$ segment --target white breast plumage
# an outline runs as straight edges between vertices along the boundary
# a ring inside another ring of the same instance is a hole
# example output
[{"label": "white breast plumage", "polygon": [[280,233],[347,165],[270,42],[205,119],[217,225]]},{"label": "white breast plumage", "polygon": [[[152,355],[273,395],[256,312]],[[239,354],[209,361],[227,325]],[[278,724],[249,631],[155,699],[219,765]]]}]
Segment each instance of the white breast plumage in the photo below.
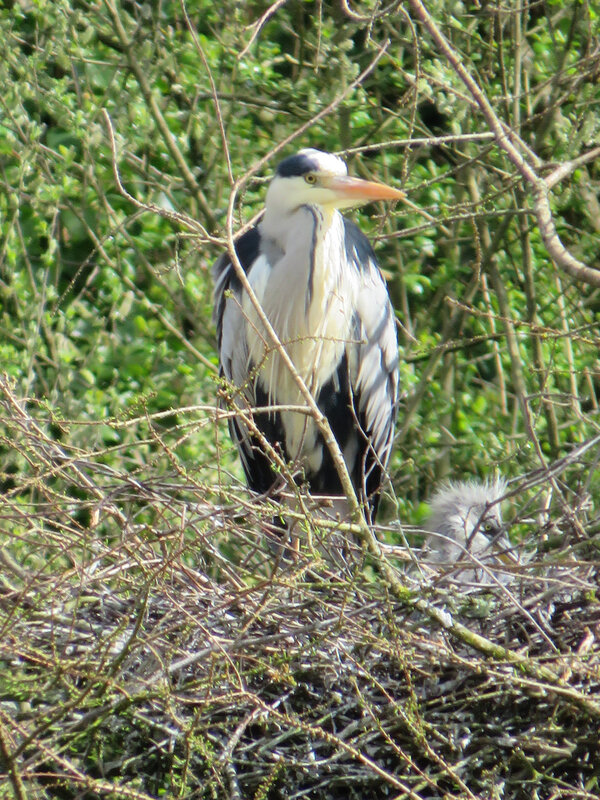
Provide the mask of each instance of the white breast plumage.
[{"label": "white breast plumage", "polygon": [[[283,256],[273,265],[262,254],[250,270],[249,279],[264,311],[280,339],[300,376],[314,395],[330,380],[335,372],[352,333],[352,310],[355,306],[355,299],[348,287],[356,286],[356,281],[349,284],[347,271],[344,295],[339,291],[341,275],[346,264],[338,263],[330,254],[343,252],[343,220],[336,211],[325,233],[314,228],[325,223],[312,209],[300,208],[295,226],[296,238],[287,242]],[[247,319],[246,330],[249,358],[257,368],[257,378],[272,405],[304,405],[296,382],[280,355],[274,350],[249,298],[244,296],[243,307]],[[308,416],[297,412],[283,412],[281,416],[286,436],[288,454],[291,458],[304,457],[312,470],[320,466],[321,448],[316,448],[316,428]],[[313,235],[316,242],[312,262],[308,262],[305,241]],[[306,297],[305,304],[299,303],[297,297]]]}]

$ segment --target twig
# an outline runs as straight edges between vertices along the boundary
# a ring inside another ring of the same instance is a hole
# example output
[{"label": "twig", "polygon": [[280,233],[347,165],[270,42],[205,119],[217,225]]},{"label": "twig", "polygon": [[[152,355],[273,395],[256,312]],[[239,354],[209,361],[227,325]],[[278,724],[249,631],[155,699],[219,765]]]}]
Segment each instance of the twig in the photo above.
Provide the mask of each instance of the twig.
[{"label": "twig", "polygon": [[27,800],[27,796],[25,788],[15,761],[15,757],[11,752],[11,746],[7,730],[2,719],[0,719],[0,760],[3,764],[6,772],[8,776],[14,792],[15,800]]},{"label": "twig", "polygon": [[159,107],[154,94],[141,64],[136,57],[132,44],[123,26],[119,12],[113,0],[103,0],[112,19],[113,27],[127,58],[129,66],[137,81],[147,106],[153,117],[169,152],[174,160],[190,192],[196,199],[208,226],[212,231],[216,226],[215,218],[209,203],[201,190],[175,140]]},{"label": "twig", "polygon": [[188,14],[186,4],[186,0],[180,0],[182,9],[188,29],[191,33],[194,44],[201,58],[210,83],[212,99],[215,109],[225,157],[230,184],[234,182],[231,161],[219,96],[210,65],[207,60],[206,55],[198,37],[197,32]]},{"label": "twig", "polygon": [[440,50],[452,66],[469,91],[494,135],[498,144],[504,151],[521,176],[530,187],[539,230],[547,250],[556,265],[576,280],[600,288],[600,270],[592,269],[575,258],[563,245],[556,230],[550,206],[549,182],[538,176],[530,161],[539,166],[537,158],[518,135],[501,122],[484,93],[465,67],[459,54],[455,51],[434,21],[421,0],[409,0],[413,12],[430,34]]},{"label": "twig", "polygon": [[256,39],[261,30],[268,20],[275,14],[277,10],[285,4],[288,0],[276,0],[259,18],[251,27],[252,31],[249,41],[237,56],[238,60],[243,59]]},{"label": "twig", "polygon": [[213,238],[209,235],[205,228],[196,220],[185,214],[171,211],[146,201],[140,201],[128,192],[121,180],[118,165],[118,158],[117,147],[111,119],[106,109],[102,109],[102,114],[104,118],[108,133],[112,157],[113,174],[118,189],[121,194],[134,205],[142,210],[151,212],[177,223],[185,227],[194,233],[200,235],[204,238],[215,243],[220,243],[219,239]]},{"label": "twig", "polygon": [[581,166],[594,160],[600,156],[600,147],[598,147],[574,159],[568,161],[561,164],[548,175],[544,180],[549,189],[553,188],[554,186]]}]

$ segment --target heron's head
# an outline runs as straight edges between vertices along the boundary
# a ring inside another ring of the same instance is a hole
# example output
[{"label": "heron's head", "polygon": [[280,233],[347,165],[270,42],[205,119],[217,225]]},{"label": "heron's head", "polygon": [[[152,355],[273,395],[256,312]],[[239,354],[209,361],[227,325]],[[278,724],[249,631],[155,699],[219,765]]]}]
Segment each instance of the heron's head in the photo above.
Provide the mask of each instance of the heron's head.
[{"label": "heron's head", "polygon": [[281,214],[291,213],[302,206],[318,206],[327,210],[341,209],[361,205],[378,200],[398,200],[405,196],[403,192],[387,185],[348,176],[346,165],[342,159],[335,155],[309,148],[283,160],[278,166],[267,193],[266,205],[268,211],[276,211]]},{"label": "heron's head", "polygon": [[503,528],[501,512],[501,501],[506,489],[506,482],[500,478],[494,481],[481,483],[472,481],[450,483],[438,490],[431,499],[431,513],[428,528],[432,533],[429,543],[434,554],[435,560],[446,561],[461,555],[466,550],[479,557],[492,555],[503,560],[512,560],[509,553],[510,543]]}]

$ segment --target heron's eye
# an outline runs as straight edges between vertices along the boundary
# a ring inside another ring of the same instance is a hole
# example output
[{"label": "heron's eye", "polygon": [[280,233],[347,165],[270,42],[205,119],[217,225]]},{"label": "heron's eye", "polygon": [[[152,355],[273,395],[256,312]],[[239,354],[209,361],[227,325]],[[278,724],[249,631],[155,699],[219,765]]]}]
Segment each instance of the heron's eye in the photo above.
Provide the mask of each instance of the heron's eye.
[{"label": "heron's eye", "polygon": [[314,185],[317,181],[317,176],[313,173],[309,173],[305,175],[305,181],[309,184]]},{"label": "heron's eye", "polygon": [[494,529],[494,524],[490,521],[486,521],[483,526],[485,531],[488,533],[492,532]]}]

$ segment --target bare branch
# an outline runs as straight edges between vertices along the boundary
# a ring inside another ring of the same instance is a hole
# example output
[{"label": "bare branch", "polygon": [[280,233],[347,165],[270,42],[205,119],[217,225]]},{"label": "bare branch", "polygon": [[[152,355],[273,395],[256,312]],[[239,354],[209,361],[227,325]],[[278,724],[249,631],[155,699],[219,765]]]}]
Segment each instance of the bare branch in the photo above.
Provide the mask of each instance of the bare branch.
[{"label": "bare branch", "polygon": [[137,58],[121,20],[120,13],[113,0],[104,0],[111,16],[114,29],[121,46],[127,57],[129,66],[136,78],[145,101],[155,121],[167,148],[175,162],[191,194],[196,200],[208,226],[211,230],[215,228],[216,224],[213,212],[208,201],[198,184],[176,142],[159,107],[145,72]]},{"label": "bare branch", "polygon": [[221,240],[210,236],[204,227],[197,221],[185,214],[174,212],[151,203],[140,201],[128,192],[122,183],[118,167],[118,158],[117,147],[111,119],[106,109],[103,109],[102,112],[109,136],[112,158],[113,173],[117,187],[122,195],[139,209],[153,213],[170,220],[188,229],[196,234],[200,235],[206,240],[219,244]]},{"label": "bare branch", "polygon": [[483,92],[463,64],[460,57],[437,26],[421,0],[409,0],[415,15],[431,35],[439,49],[448,60],[471,94],[497,141],[524,180],[529,185],[533,198],[535,214],[542,239],[554,263],[576,280],[600,288],[600,270],[592,269],[575,258],[563,245],[557,233],[550,206],[549,184],[537,174],[534,167],[539,167],[539,160],[522,140],[500,120]]}]

